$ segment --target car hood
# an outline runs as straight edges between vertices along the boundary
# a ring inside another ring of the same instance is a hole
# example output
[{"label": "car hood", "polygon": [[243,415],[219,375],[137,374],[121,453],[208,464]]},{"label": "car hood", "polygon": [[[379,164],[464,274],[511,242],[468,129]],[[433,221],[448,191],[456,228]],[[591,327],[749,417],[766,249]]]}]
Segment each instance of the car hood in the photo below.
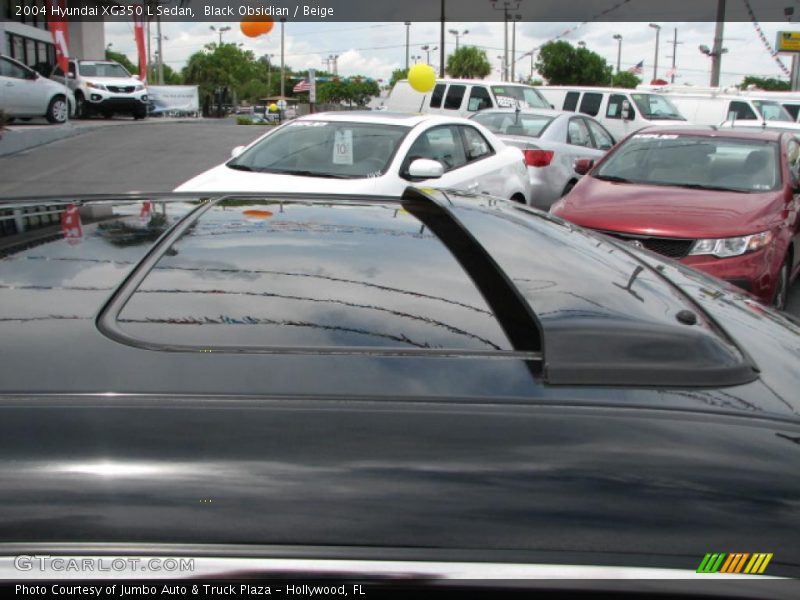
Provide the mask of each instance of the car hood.
[{"label": "car hood", "polygon": [[[275,193],[323,193],[366,194],[376,192],[378,178],[338,179],[241,171],[229,168],[223,163],[185,182],[174,190],[181,192],[248,192],[261,193],[268,190]],[[402,192],[401,186],[398,192]]]},{"label": "car hood", "polygon": [[770,227],[773,203],[779,200],[780,192],[748,193],[693,189],[667,186],[630,184],[604,181],[593,177],[585,177],[553,212],[559,216],[582,226],[600,230],[680,238],[700,238],[727,237],[750,234]]},{"label": "car hood", "polygon": [[114,77],[85,76],[85,80],[104,85],[121,86],[130,86],[143,85],[141,81],[132,78]]}]

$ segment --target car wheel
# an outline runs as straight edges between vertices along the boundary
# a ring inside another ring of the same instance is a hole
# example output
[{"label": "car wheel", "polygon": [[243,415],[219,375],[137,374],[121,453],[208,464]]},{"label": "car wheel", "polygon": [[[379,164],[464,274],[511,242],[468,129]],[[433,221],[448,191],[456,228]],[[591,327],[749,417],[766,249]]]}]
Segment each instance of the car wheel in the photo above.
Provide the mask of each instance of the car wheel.
[{"label": "car wheel", "polygon": [[513,201],[523,204],[526,204],[526,201],[523,195],[519,194],[514,194],[510,199]]},{"label": "car wheel", "polygon": [[55,96],[50,102],[45,116],[50,123],[62,123],[66,122],[68,114],[68,107],[66,99],[64,96]]},{"label": "car wheel", "polygon": [[790,266],[789,262],[791,259],[787,257],[780,270],[778,276],[777,288],[773,300],[772,305],[779,310],[784,310],[788,302],[789,288]]}]

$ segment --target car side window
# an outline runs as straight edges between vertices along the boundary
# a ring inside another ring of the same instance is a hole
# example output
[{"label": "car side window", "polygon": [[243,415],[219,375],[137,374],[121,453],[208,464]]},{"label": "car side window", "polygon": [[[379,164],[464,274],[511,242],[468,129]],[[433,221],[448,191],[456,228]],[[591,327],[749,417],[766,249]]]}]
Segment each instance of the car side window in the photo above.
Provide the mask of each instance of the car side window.
[{"label": "car side window", "polygon": [[563,110],[573,112],[575,112],[578,102],[579,96],[579,92],[572,91],[567,93],[563,105]]},{"label": "car side window", "polygon": [[603,95],[599,93],[585,93],[581,101],[579,112],[592,116],[596,116],[598,114],[603,97]]},{"label": "car side window", "polygon": [[481,133],[472,127],[462,125],[461,130],[464,136],[466,158],[468,162],[478,160],[491,155],[493,151],[489,143]]},{"label": "car side window", "polygon": [[69,65],[69,73],[71,76],[75,76],[76,74],[76,64],[72,62],[70,62]]},{"label": "car side window", "polygon": [[29,76],[27,71],[12,62],[5,59],[0,59],[0,75],[16,79],[28,79]]},{"label": "car side window", "polygon": [[591,140],[589,132],[583,119],[579,118],[571,118],[568,125],[567,142],[568,144],[585,147],[591,147]]},{"label": "car side window", "polygon": [[431,96],[430,107],[433,108],[440,108],[443,100],[446,84],[441,83],[436,85]]},{"label": "car side window", "polygon": [[621,119],[626,100],[628,102],[629,118],[631,120],[635,119],[635,112],[632,105],[625,95],[617,94],[611,94],[606,112],[606,118]]},{"label": "car side window", "polygon": [[791,138],[787,144],[786,154],[785,158],[793,187],[797,187],[800,182],[800,142],[798,142],[797,138]]},{"label": "car side window", "polygon": [[732,101],[729,106],[728,115],[734,112],[736,120],[757,120],[757,116],[750,106],[746,102],[736,101]]},{"label": "car side window", "polygon": [[584,120],[588,126],[594,141],[594,147],[600,150],[608,150],[615,144],[613,137],[606,131],[604,127],[595,121],[587,119]]},{"label": "car side window", "polygon": [[460,109],[461,105],[466,89],[466,85],[450,85],[445,100],[444,108],[447,109],[456,110]]},{"label": "car side window", "polygon": [[401,171],[402,174],[406,174],[411,162],[420,158],[435,160],[441,164],[446,172],[460,167],[466,164],[467,160],[461,136],[456,126],[447,125],[431,128],[420,135],[409,150]]},{"label": "car side window", "polygon": [[478,111],[492,107],[492,101],[488,89],[482,86],[476,85],[472,87],[469,98],[467,110],[472,111]]}]

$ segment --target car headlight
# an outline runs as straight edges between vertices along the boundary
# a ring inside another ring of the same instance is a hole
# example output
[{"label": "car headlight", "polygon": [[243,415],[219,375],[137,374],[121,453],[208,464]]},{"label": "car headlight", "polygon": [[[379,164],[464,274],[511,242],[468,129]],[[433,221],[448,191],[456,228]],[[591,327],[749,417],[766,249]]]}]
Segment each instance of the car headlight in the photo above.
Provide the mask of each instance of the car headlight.
[{"label": "car headlight", "polygon": [[696,241],[689,255],[712,255],[720,258],[724,258],[743,255],[743,254],[756,251],[768,245],[775,238],[771,230],[746,236],[716,239],[702,239]]},{"label": "car headlight", "polygon": [[105,85],[92,82],[87,82],[87,87],[100,90],[106,90],[106,89]]},{"label": "car headlight", "polygon": [[144,85],[137,85],[136,87],[135,85],[134,91],[137,92],[141,91],[145,89]]}]

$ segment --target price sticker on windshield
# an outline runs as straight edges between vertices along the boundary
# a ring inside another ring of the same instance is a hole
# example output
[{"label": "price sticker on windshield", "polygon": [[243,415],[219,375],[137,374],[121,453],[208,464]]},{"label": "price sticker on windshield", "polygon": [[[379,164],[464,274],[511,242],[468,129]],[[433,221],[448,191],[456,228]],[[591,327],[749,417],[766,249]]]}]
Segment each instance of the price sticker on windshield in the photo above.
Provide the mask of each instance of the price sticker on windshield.
[{"label": "price sticker on windshield", "polygon": [[333,164],[346,165],[353,165],[353,151],[352,130],[336,130],[335,135],[332,160]]}]

